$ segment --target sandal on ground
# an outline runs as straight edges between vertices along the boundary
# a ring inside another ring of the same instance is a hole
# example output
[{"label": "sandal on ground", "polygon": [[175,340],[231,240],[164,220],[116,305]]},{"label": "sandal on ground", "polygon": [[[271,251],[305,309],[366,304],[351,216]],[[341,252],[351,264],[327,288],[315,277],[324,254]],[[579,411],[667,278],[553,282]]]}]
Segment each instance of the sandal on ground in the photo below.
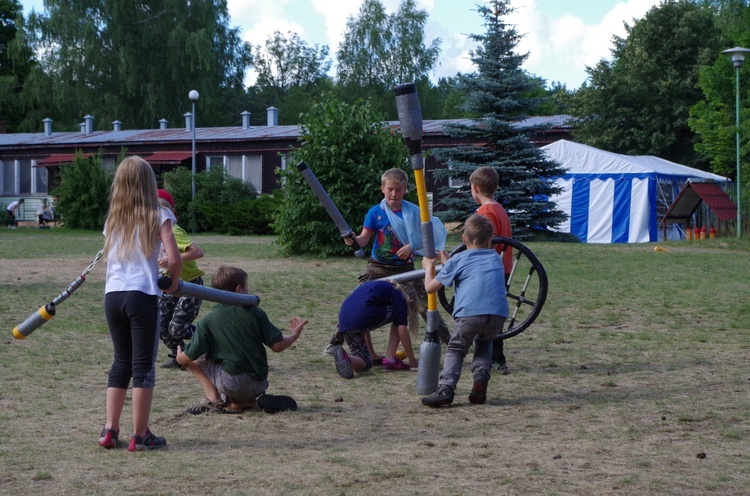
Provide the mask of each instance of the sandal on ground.
[{"label": "sandal on ground", "polygon": [[216,402],[206,401],[201,403],[188,407],[185,412],[192,415],[197,415],[205,413],[224,413],[224,402]]}]

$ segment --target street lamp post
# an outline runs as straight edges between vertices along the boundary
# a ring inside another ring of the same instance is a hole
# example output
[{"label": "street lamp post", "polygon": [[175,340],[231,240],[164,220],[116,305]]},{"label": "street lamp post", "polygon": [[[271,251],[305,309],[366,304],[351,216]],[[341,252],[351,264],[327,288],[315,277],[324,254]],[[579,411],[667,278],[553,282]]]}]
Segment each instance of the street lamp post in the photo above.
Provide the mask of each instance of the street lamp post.
[{"label": "street lamp post", "polygon": [[195,90],[191,90],[188,96],[191,101],[192,105],[192,200],[195,200],[196,190],[195,178],[196,172],[196,122],[195,103],[199,98],[199,92]]},{"label": "street lamp post", "polygon": [[736,181],[737,225],[736,233],[737,239],[741,237],[742,230],[741,221],[742,214],[741,207],[741,173],[740,150],[740,86],[739,71],[744,61],[747,54],[750,53],[750,49],[739,47],[735,47],[721,52],[727,54],[731,57],[736,72],[735,83],[735,92],[736,100],[735,104],[736,110],[735,122],[736,126]]}]

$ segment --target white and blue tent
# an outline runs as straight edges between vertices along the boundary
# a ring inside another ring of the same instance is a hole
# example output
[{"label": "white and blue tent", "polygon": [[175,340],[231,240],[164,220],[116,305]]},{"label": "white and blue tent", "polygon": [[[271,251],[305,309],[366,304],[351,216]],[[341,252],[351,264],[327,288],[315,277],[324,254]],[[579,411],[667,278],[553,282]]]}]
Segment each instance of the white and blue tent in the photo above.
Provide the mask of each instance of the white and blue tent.
[{"label": "white and blue tent", "polygon": [[683,184],[689,180],[727,182],[725,177],[692,168],[652,156],[631,156],[603,151],[589,146],[565,140],[560,140],[542,147],[548,157],[558,162],[567,172],[554,183],[563,189],[561,194],[551,197],[558,209],[570,215],[568,220],[559,226],[559,231],[574,234],[584,243],[633,243],[658,241],[660,236],[659,221],[678,194]]}]

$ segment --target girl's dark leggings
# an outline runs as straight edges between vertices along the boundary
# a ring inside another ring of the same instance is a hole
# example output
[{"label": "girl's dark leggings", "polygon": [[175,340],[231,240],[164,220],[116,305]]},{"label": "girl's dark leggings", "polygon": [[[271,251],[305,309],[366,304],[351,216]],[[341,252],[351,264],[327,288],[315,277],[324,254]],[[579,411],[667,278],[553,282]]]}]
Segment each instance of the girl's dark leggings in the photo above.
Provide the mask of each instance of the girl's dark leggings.
[{"label": "girl's dark leggings", "polygon": [[132,376],[134,388],[154,388],[155,376],[154,364],[158,347],[158,296],[150,295],[137,291],[109,292],[105,296],[105,314],[114,348],[114,360],[109,373],[108,387],[126,389]]}]

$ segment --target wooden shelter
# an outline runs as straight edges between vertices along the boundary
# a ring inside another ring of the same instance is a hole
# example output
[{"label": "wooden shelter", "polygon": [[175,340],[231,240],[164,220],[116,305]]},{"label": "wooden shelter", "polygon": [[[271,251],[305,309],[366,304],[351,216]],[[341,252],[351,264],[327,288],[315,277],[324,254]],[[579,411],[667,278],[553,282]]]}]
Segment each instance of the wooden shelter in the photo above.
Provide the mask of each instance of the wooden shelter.
[{"label": "wooden shelter", "polygon": [[[726,229],[730,222],[736,221],[737,213],[737,206],[729,197],[720,184],[713,182],[702,182],[688,181],[683,187],[663,217],[661,222],[666,240],[667,224],[678,224],[683,231],[692,227],[704,227],[715,226],[717,233],[721,230],[721,222]],[[699,211],[703,203],[707,208]]]}]

